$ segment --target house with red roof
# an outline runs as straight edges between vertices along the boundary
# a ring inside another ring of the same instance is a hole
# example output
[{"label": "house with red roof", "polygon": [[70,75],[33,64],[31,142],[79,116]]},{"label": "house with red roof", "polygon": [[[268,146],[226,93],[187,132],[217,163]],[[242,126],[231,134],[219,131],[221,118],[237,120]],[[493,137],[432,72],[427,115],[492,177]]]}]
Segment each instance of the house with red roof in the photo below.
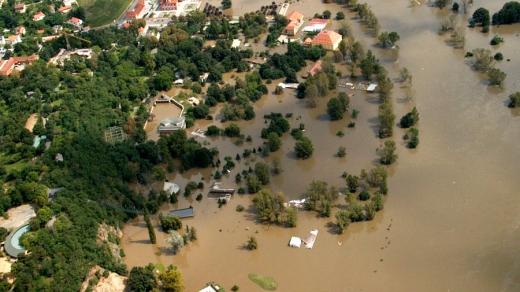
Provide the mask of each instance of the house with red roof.
[{"label": "house with red roof", "polygon": [[9,76],[13,72],[15,64],[14,59],[15,58],[10,58],[7,60],[0,60],[0,76]]},{"label": "house with red roof", "polygon": [[44,19],[45,18],[45,14],[42,12],[40,11],[36,13],[33,17],[33,21],[40,21]]},{"label": "house with red roof", "polygon": [[178,1],[176,0],[160,0],[159,9],[160,10],[176,10],[177,8]]},{"label": "house with red roof", "polygon": [[67,22],[67,23],[72,25],[76,27],[77,28],[81,28],[83,24],[83,20],[80,19],[75,17],[71,17]]},{"label": "house with red roof", "polygon": [[26,28],[23,26],[18,26],[16,29],[16,34],[19,35],[25,35],[26,33]]},{"label": "house with red roof", "polygon": [[283,32],[288,35],[294,36],[299,30],[303,24],[304,22],[304,16],[301,12],[293,11],[287,18],[289,21]]},{"label": "house with red roof", "polygon": [[342,36],[338,33],[334,31],[330,30],[323,30],[317,35],[312,39],[312,45],[317,46],[315,45],[320,45],[324,48],[328,50],[333,50],[331,51],[337,50],[342,40]]},{"label": "house with red roof", "polygon": [[21,65],[30,64],[38,60],[40,56],[36,55],[32,55],[30,56],[26,56],[12,57],[7,60],[1,60],[0,63],[0,76],[10,76],[14,70],[16,65]]},{"label": "house with red roof", "polygon": [[64,14],[69,13],[72,9],[72,7],[70,6],[61,6],[58,10],[59,13]]},{"label": "house with red roof", "polygon": [[25,13],[26,11],[26,7],[25,3],[19,3],[15,5],[15,12],[20,13]]},{"label": "house with red roof", "polygon": [[314,76],[322,70],[321,64],[322,64],[321,60],[317,60],[308,72],[308,75],[309,77]]},{"label": "house with red roof", "polygon": [[131,19],[135,19],[142,18],[142,15],[145,7],[145,3],[144,0],[138,0],[138,1],[134,7],[134,8],[128,11],[126,15],[127,18]]}]

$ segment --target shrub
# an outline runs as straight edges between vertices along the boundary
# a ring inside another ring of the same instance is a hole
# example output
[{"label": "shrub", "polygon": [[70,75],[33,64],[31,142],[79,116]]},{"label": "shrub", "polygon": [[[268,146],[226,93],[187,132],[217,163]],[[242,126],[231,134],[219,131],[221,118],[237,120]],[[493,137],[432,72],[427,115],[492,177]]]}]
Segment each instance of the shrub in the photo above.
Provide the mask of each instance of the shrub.
[{"label": "shrub", "polygon": [[498,35],[495,35],[490,42],[490,45],[496,46],[497,45],[504,42],[504,39]]},{"label": "shrub", "polygon": [[415,106],[413,109],[402,117],[400,121],[400,126],[403,128],[408,128],[415,125],[419,120],[419,114]]},{"label": "shrub", "polygon": [[236,206],[236,210],[237,212],[241,212],[245,210],[245,207],[244,206],[239,204],[239,205]]},{"label": "shrub", "polygon": [[249,250],[256,250],[258,247],[258,243],[255,237],[253,236],[251,236],[246,243],[246,248]]},{"label": "shrub", "polygon": [[341,145],[338,149],[338,150],[336,154],[336,156],[341,158],[346,156],[346,148],[342,146]]},{"label": "shrub", "polygon": [[212,125],[208,127],[205,134],[208,136],[216,136],[220,135],[221,130],[216,126],[214,125]]},{"label": "shrub", "polygon": [[241,132],[239,126],[233,123],[229,124],[224,130],[224,134],[228,137],[239,137]]},{"label": "shrub", "polygon": [[419,130],[416,128],[410,128],[405,135],[404,139],[407,140],[407,147],[411,149],[415,149],[418,146],[419,142]]},{"label": "shrub", "polygon": [[506,73],[497,68],[493,68],[488,71],[489,84],[495,86],[502,86],[504,80],[506,79],[507,75]]},{"label": "shrub", "polygon": [[366,191],[364,191],[360,193],[358,197],[360,199],[358,200],[364,201],[368,201],[366,200],[370,199],[370,194]]},{"label": "shrub", "polygon": [[508,106],[511,108],[515,108],[520,107],[520,92],[516,92],[516,93],[510,95],[509,98],[510,100]]},{"label": "shrub", "polygon": [[178,230],[182,227],[182,223],[180,219],[178,218],[179,217],[160,214],[159,217],[160,222],[162,230],[165,232],[167,232],[171,230]]}]

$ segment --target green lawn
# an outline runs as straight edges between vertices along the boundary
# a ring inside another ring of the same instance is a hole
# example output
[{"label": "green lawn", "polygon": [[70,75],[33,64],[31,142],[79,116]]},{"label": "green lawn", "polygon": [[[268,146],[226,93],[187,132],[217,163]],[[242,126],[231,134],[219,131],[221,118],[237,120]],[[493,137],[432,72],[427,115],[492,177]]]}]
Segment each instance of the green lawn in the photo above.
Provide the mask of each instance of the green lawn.
[{"label": "green lawn", "polygon": [[79,5],[83,7],[86,12],[87,24],[93,27],[96,27],[112,23],[112,21],[118,18],[125,10],[128,6],[132,0],[78,0]]},{"label": "green lawn", "polygon": [[262,288],[262,289],[270,291],[275,291],[277,288],[277,282],[271,277],[267,276],[263,276],[256,274],[251,274],[253,273],[249,274],[248,273],[248,278],[253,282]]}]

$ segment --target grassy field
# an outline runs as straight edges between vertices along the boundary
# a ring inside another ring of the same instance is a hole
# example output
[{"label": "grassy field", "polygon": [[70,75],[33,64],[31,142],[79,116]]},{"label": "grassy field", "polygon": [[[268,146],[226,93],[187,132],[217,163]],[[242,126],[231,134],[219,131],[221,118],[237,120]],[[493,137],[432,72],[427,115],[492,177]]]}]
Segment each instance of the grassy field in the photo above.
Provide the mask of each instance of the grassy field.
[{"label": "grassy field", "polygon": [[259,274],[249,274],[248,277],[250,280],[259,286],[263,289],[269,291],[275,291],[277,288],[277,284],[275,280],[271,277],[258,275]]},{"label": "grassy field", "polygon": [[83,7],[86,12],[87,24],[93,27],[97,27],[108,24],[112,23],[112,21],[118,18],[125,10],[128,6],[132,0],[78,0],[79,5]]}]

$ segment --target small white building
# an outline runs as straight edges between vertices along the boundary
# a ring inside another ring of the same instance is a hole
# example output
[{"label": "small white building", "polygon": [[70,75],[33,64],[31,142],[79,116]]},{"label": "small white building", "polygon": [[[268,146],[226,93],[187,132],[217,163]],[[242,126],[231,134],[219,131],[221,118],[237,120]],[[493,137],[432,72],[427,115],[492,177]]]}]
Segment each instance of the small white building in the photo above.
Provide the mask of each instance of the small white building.
[{"label": "small white building", "polygon": [[231,46],[231,48],[239,48],[241,44],[241,41],[238,39],[233,39]]},{"label": "small white building", "polygon": [[376,89],[378,85],[374,83],[370,83],[367,88],[366,91],[369,92],[375,92]]}]

